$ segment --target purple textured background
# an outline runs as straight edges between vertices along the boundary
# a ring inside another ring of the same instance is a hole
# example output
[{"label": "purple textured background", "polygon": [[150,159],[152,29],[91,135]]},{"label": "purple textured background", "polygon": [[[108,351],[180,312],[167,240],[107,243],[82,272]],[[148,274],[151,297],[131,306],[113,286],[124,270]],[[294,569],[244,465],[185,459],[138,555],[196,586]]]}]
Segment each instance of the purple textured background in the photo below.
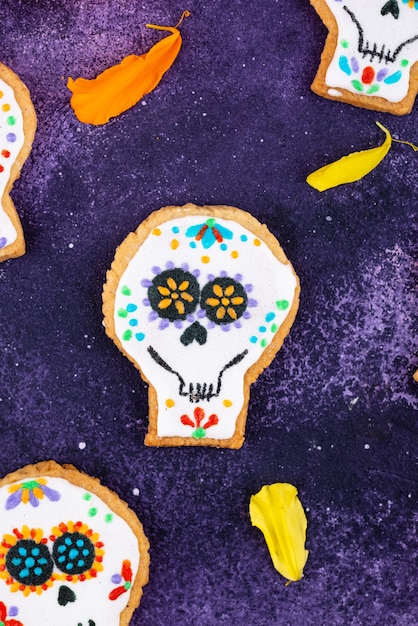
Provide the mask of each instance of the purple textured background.
[{"label": "purple textured background", "polygon": [[[5,0],[1,6],[1,60],[17,72],[30,89],[38,117],[38,129],[31,156],[12,192],[26,235],[27,255],[0,265],[0,455],[2,475],[23,465],[47,459],[72,463],[114,489],[138,513],[151,544],[150,580],[131,626],[293,626],[302,625],[418,625],[417,388],[411,377],[417,364],[417,156],[409,147],[395,144],[382,164],[363,181],[320,194],[304,183],[308,172],[349,152],[378,145],[384,137],[374,123],[377,118],[397,136],[418,143],[418,102],[411,115],[399,118],[324,100],[309,91],[327,32],[308,1],[260,0],[204,1],[70,0]],[[188,203],[231,204],[253,213],[278,237],[301,279],[301,304],[297,319],[280,353],[252,388],[245,444],[240,451],[209,449],[150,449],[142,445],[147,428],[147,390],[134,367],[103,333],[100,291],[117,246],[147,215],[164,205]],[[164,34],[144,28],[147,22],[174,25],[186,7],[193,15],[182,25],[183,49],[157,89],[131,110],[101,128],[79,124],[70,108],[66,77],[92,77],[129,54],[146,52]],[[261,533],[249,524],[249,496],[271,482],[295,483],[308,516],[308,547],[310,553],[303,580],[287,587],[272,565]]]}]

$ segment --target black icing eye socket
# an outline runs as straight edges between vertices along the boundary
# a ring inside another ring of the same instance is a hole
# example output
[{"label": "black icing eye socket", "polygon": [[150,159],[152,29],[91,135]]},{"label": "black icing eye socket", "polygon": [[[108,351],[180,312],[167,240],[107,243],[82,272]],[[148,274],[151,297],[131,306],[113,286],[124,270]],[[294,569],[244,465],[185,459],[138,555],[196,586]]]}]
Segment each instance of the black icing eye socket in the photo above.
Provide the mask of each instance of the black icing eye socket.
[{"label": "black icing eye socket", "polygon": [[152,280],[152,284],[148,290],[148,296],[152,309],[158,313],[159,317],[167,319],[171,321],[179,320],[183,320],[195,310],[199,301],[200,290],[198,282],[195,276],[189,272],[179,268],[172,269],[163,271]]},{"label": "black icing eye socket", "polygon": [[219,325],[232,323],[240,318],[247,308],[247,294],[242,284],[229,277],[218,277],[206,285],[202,290],[200,305],[204,309],[209,320]]},{"label": "black icing eye socket", "polygon": [[399,19],[399,5],[397,0],[388,0],[384,5],[381,10],[381,15],[384,16],[391,14],[395,19]]},{"label": "black icing eye socket", "polygon": [[6,556],[6,569],[15,580],[24,585],[29,586],[39,586],[44,584],[50,579],[53,569],[53,563],[47,546],[32,539],[19,539],[16,544],[9,549]]},{"label": "black icing eye socket", "polygon": [[53,559],[58,569],[63,572],[70,575],[77,575],[82,574],[91,568],[95,559],[95,549],[91,540],[84,534],[77,532],[66,532],[56,539],[53,546]]}]

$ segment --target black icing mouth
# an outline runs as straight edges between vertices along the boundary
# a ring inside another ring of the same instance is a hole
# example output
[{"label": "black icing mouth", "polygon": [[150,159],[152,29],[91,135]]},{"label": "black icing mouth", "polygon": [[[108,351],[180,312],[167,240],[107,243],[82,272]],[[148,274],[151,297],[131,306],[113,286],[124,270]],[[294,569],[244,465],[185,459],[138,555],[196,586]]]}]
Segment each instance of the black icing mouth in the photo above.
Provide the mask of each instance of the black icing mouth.
[{"label": "black icing mouth", "polygon": [[[358,52],[363,55],[363,58],[369,56],[371,61],[377,59],[381,62],[391,63],[395,62],[402,49],[406,46],[412,43],[418,39],[418,34],[401,43],[394,51],[390,50],[384,43],[379,49],[375,42],[372,46],[369,41],[365,39],[364,30],[360,22],[354,13],[346,6],[342,7],[348,14],[358,29]],[[399,8],[396,2],[387,2],[382,9],[381,14],[384,16],[391,16],[398,20],[399,15]],[[397,12],[394,5],[396,4],[397,8]]]}]

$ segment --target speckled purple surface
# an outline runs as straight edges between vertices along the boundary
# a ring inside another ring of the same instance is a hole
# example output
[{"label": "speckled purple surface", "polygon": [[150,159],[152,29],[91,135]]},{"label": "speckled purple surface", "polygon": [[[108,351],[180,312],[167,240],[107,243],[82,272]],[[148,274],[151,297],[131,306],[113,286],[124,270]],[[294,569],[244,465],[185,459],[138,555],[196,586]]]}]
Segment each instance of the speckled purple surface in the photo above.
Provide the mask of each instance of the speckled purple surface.
[{"label": "speckled purple surface", "polygon": [[[131,626],[196,626],[401,625],[418,625],[418,548],[417,387],[411,378],[417,363],[417,156],[409,147],[395,144],[385,161],[363,181],[320,194],[304,183],[308,172],[351,151],[378,145],[384,139],[374,120],[384,123],[396,136],[418,143],[418,103],[410,116],[399,118],[321,99],[309,90],[327,32],[308,2],[191,0],[186,4],[176,1],[97,0],[47,1],[4,0],[1,6],[1,61],[13,69],[29,87],[38,116],[38,129],[32,153],[12,194],[26,233],[27,254],[0,265],[0,446],[1,474],[47,458],[76,465],[114,490],[138,513],[151,544],[150,580]],[[102,285],[117,246],[148,214],[164,205],[191,202],[198,204],[232,204],[254,214],[276,235],[301,278],[301,304],[297,319],[280,353],[252,388],[245,444],[241,450],[145,448],[143,442],[147,427],[147,389],[136,370],[103,333],[101,308]],[[80,124],[69,107],[68,75],[91,77],[130,54],[144,52],[162,36],[145,28],[145,23],[174,24],[187,7],[193,14],[182,26],[183,47],[177,60],[156,90],[131,110],[98,129]],[[249,524],[249,496],[270,482],[295,483],[308,516],[307,546],[310,553],[303,580],[287,587],[272,565],[261,533]]]}]

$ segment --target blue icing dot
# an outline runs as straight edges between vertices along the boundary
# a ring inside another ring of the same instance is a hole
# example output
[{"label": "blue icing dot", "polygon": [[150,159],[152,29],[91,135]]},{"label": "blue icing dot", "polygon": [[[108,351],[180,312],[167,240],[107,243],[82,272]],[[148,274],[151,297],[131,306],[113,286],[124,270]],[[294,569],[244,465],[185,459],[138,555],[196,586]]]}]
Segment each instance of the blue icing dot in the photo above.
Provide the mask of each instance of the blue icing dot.
[{"label": "blue icing dot", "polygon": [[247,235],[243,234],[240,237],[241,241],[246,242],[248,239]]},{"label": "blue icing dot", "polygon": [[135,336],[138,341],[140,341],[144,340],[145,336],[145,334],[140,332],[141,333],[136,333]]},{"label": "blue icing dot", "polygon": [[220,245],[220,249],[223,251],[227,250],[228,248],[227,244],[223,243]]},{"label": "blue icing dot", "polygon": [[136,311],[138,307],[137,306],[136,304],[131,303],[127,305],[126,309],[128,312],[132,312]]},{"label": "blue icing dot", "polygon": [[259,332],[264,333],[268,330],[267,329],[265,326],[260,326],[259,328]]},{"label": "blue icing dot", "polygon": [[266,322],[271,322],[275,317],[275,313],[271,312],[270,312],[266,314],[265,318]]},{"label": "blue icing dot", "polygon": [[178,232],[179,234],[179,230],[180,230],[178,226],[174,226],[172,229],[172,232],[177,234]]},{"label": "blue icing dot", "polygon": [[254,344],[257,343],[257,337],[255,336],[251,336],[249,340],[250,340],[250,342]]},{"label": "blue icing dot", "polygon": [[133,327],[137,326],[138,324],[138,320],[136,319],[132,319],[129,321],[129,325]]},{"label": "blue icing dot", "polygon": [[195,247],[196,249],[196,242],[192,241],[190,243],[190,247],[194,249]]}]

